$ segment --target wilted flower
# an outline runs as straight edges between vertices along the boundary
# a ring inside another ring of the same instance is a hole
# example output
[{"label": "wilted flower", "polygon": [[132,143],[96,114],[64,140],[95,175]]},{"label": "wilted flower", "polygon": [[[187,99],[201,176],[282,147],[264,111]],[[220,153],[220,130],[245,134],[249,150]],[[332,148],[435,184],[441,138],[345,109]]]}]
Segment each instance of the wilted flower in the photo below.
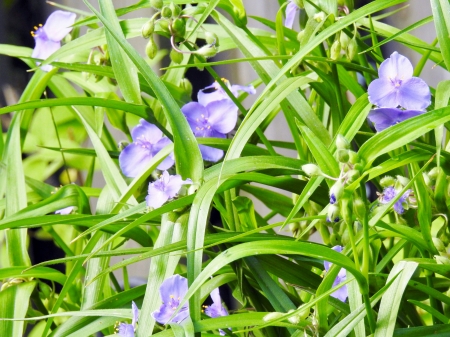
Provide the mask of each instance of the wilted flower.
[{"label": "wilted flower", "polygon": [[[119,160],[120,167],[124,175],[128,177],[136,177],[143,171],[153,157],[163,148],[172,143],[171,140],[164,136],[161,130],[154,125],[142,119],[141,119],[139,124],[131,131],[133,142],[124,148],[124,150],[120,153]],[[166,170],[173,166],[174,162],[173,154],[170,154],[156,167],[161,170]]]},{"label": "wilted flower", "polygon": [[[193,132],[196,137],[202,137],[225,138],[228,133],[232,131],[236,124],[238,108],[219,85],[216,83],[205,88],[198,93],[198,102],[191,102],[183,106],[181,109],[187,120]],[[199,145],[202,156],[205,161],[216,162],[222,158],[223,154],[223,150],[218,149],[203,145]],[[226,82],[233,95],[237,95],[239,89],[254,94],[255,90],[252,86],[246,87],[235,85],[231,86],[227,80]],[[211,88],[215,90],[209,93],[203,92]]]},{"label": "wilted flower", "polygon": [[369,101],[381,108],[396,108],[400,106],[408,110],[425,110],[431,103],[431,94],[428,85],[421,79],[417,77],[413,77],[413,67],[411,62],[405,57],[395,52],[381,64],[378,71],[379,75],[379,79],[374,80],[368,87]]},{"label": "wilted flower", "polygon": [[[343,302],[345,302],[348,296],[348,294],[347,285],[344,285],[331,294],[331,296],[340,300]],[[335,287],[342,283],[342,282],[346,281],[346,270],[343,268],[341,268],[333,283],[333,287]],[[327,261],[324,261],[324,268],[327,273],[333,264]],[[337,252],[341,253],[343,249],[343,247],[338,245],[331,248]]]},{"label": "wilted flower", "polygon": [[132,322],[131,324],[125,323],[120,323],[118,327],[118,333],[120,337],[134,337],[135,335],[136,324],[138,321],[138,309],[136,305],[133,300],[132,305]]},{"label": "wilted flower", "polygon": [[165,170],[159,179],[149,184],[148,190],[148,194],[146,198],[146,202],[148,207],[157,208],[163,205],[167,201],[175,197],[178,193],[183,185],[188,184],[192,184],[191,178],[183,181],[180,175],[171,175]]},{"label": "wilted flower", "polygon": [[[213,301],[213,304],[205,308],[205,314],[213,318],[224,316],[228,316],[228,312],[224,306],[222,305],[222,301],[220,295],[219,289],[217,288],[212,291],[210,295]],[[223,330],[219,329],[220,335],[224,336],[226,334]]]},{"label": "wilted flower", "polygon": [[55,210],[55,214],[66,215],[71,214],[75,207],[74,206],[70,206],[56,211]]},{"label": "wilted flower", "polygon": [[[61,47],[61,40],[72,30],[71,26],[75,23],[76,15],[73,13],[58,10],[52,13],[48,18],[45,24],[38,27],[34,27],[35,31],[31,33],[35,40],[35,47],[31,55],[33,58],[44,59],[48,58],[52,54]],[[45,65],[40,68],[45,71],[50,71],[53,67],[50,65]]]},{"label": "wilted flower", "polygon": [[[398,192],[397,191],[393,186],[390,186],[385,188],[382,195],[381,196],[380,201],[383,205],[388,203],[397,196]],[[401,214],[405,211],[403,205],[407,203],[406,199],[408,198],[412,191],[413,190],[409,189],[396,201],[394,205],[394,209],[396,213]]]},{"label": "wilted flower", "polygon": [[372,110],[369,114],[368,118],[374,125],[377,132],[380,132],[389,127],[408,119],[419,115],[424,113],[423,111],[415,110],[403,110],[396,108],[380,108]]},{"label": "wilted flower", "polygon": [[286,12],[285,13],[286,17],[285,20],[285,27],[292,29],[293,27],[294,22],[296,14],[300,9],[294,0],[288,0],[289,2],[286,8]]},{"label": "wilted flower", "polygon": [[170,321],[170,319],[179,306],[180,302],[184,297],[188,290],[188,284],[187,279],[178,275],[174,275],[167,279],[161,284],[160,291],[160,295],[163,302],[159,310],[152,313],[153,318],[160,324],[175,323],[179,323],[186,319],[189,315],[189,306],[188,301],[183,305],[175,316]]}]

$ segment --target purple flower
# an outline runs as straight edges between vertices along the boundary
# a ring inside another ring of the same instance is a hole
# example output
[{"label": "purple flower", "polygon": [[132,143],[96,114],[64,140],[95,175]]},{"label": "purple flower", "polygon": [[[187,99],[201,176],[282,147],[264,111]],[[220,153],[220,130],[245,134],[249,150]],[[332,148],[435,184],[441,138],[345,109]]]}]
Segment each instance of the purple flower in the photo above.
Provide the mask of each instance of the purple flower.
[{"label": "purple flower", "polygon": [[[227,310],[226,309],[222,304],[222,299],[221,301],[220,293],[218,288],[217,288],[212,291],[210,295],[213,301],[213,304],[205,308],[205,314],[212,318],[220,317],[223,316],[227,316],[229,315]],[[223,330],[219,329],[220,335],[224,336],[226,334]]]},{"label": "purple flower", "polygon": [[[141,118],[140,122],[131,132],[133,143],[130,144],[120,153],[119,160],[120,167],[124,175],[128,177],[135,177],[142,173],[145,168],[153,157],[163,148],[172,143],[171,140],[164,136],[161,130],[154,125]],[[166,170],[173,166],[174,162],[173,154],[170,154],[156,167],[160,170]]]},{"label": "purple flower", "polygon": [[[216,83],[199,91],[198,96],[198,102],[191,102],[184,105],[181,109],[187,120],[193,132],[196,137],[226,138],[226,134],[232,131],[236,124],[237,118],[238,108],[221,87]],[[218,149],[203,145],[199,145],[200,150],[205,161],[216,162],[222,158],[224,153],[223,150]],[[239,90],[254,94],[256,90],[251,86],[230,85],[225,79],[225,82],[233,95],[237,96]],[[209,89],[214,89],[214,92],[205,92]]]},{"label": "purple flower", "polygon": [[132,316],[133,314],[132,322],[131,324],[125,323],[120,323],[118,327],[118,333],[120,337],[134,337],[135,335],[136,324],[138,321],[138,309],[136,305],[133,300],[132,305]]},{"label": "purple flower", "polygon": [[[386,204],[396,197],[398,193],[393,186],[390,186],[385,188],[382,195],[380,200],[382,204]],[[412,191],[413,190],[409,189],[396,201],[394,205],[394,209],[397,214],[401,214],[405,211],[404,210],[403,204],[407,203],[406,199],[408,198]]]},{"label": "purple flower", "polygon": [[408,110],[417,110],[424,111],[431,103],[431,94],[428,85],[421,79],[417,77],[413,77],[413,68],[411,62],[405,57],[395,52],[391,56],[391,57],[382,62],[378,71],[379,75],[379,79],[372,81],[368,88],[369,98],[370,102],[382,108],[396,108],[400,106]]},{"label": "purple flower", "polygon": [[[35,47],[31,56],[38,59],[46,59],[57,50],[61,47],[61,41],[65,36],[71,32],[72,28],[71,26],[75,23],[76,14],[59,10],[52,13],[48,18],[45,24],[35,28],[36,31],[31,33],[35,40]],[[45,71],[50,71],[53,67],[50,65],[45,65],[40,68]]]},{"label": "purple flower", "polygon": [[56,211],[55,210],[55,214],[66,215],[71,214],[75,207],[74,206],[70,206]]},{"label": "purple flower", "polygon": [[[331,296],[340,300],[343,302],[345,302],[348,296],[348,294],[347,285],[345,285],[340,288],[331,294]],[[343,268],[341,268],[333,283],[333,287],[335,287],[342,283],[342,282],[346,281],[346,270]],[[327,261],[324,261],[324,268],[327,273],[333,264]],[[343,248],[343,247],[338,245],[331,248],[334,250],[340,253],[342,252]]]},{"label": "purple flower", "polygon": [[368,118],[374,125],[378,133],[389,127],[408,119],[419,115],[424,113],[423,111],[415,110],[403,110],[396,108],[380,108],[372,110],[369,114]]},{"label": "purple flower", "polygon": [[163,302],[160,309],[152,313],[153,318],[160,324],[175,323],[180,323],[189,316],[189,307],[187,302],[183,305],[175,316],[171,319],[172,316],[179,306],[180,302],[184,297],[188,290],[188,286],[187,279],[178,275],[174,275],[167,279],[161,284],[160,291],[160,295]]},{"label": "purple flower", "polygon": [[285,22],[285,27],[292,29],[293,27],[296,14],[300,9],[294,0],[288,0],[289,2],[286,8],[285,17],[286,15]]},{"label": "purple flower", "polygon": [[159,179],[149,184],[148,190],[148,194],[146,198],[147,207],[158,208],[163,205],[166,201],[175,197],[178,193],[183,185],[188,184],[192,184],[192,182],[189,178],[183,181],[180,175],[171,175],[165,170]]}]

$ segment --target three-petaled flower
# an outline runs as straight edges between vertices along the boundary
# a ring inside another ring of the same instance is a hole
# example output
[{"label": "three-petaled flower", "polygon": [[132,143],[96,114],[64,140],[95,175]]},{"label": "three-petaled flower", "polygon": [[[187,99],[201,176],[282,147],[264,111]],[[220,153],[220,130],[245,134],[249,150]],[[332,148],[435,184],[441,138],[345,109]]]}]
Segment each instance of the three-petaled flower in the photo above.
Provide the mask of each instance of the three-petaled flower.
[{"label": "three-petaled flower", "polygon": [[404,56],[394,52],[391,57],[382,62],[379,68],[379,78],[373,81],[368,87],[369,101],[380,108],[371,111],[368,117],[375,125],[376,130],[379,132],[390,126],[394,125],[412,117],[422,114],[431,103],[431,95],[429,87],[422,79],[413,76],[413,67],[410,61]]},{"label": "three-petaled flower", "polygon": [[[120,153],[119,160],[120,167],[124,175],[128,177],[135,177],[142,173],[145,168],[154,156],[163,148],[172,143],[170,139],[164,136],[161,130],[154,125],[141,118],[140,123],[131,131],[133,142],[124,148],[124,150]],[[174,162],[173,154],[170,154],[156,167],[160,170],[166,170],[173,166]]]},{"label": "three-petaled flower", "polygon": [[[198,92],[198,102],[191,102],[184,105],[181,109],[187,120],[193,132],[196,137],[226,138],[226,135],[234,129],[237,119],[238,108],[222,88],[216,83],[211,85]],[[203,145],[199,145],[200,150],[205,161],[216,162],[223,157],[223,150],[218,149]],[[233,95],[237,96],[239,90],[254,94],[256,90],[251,86],[230,85],[228,81],[225,82]],[[210,89],[214,90],[211,92],[206,92]]]},{"label": "three-petaled flower", "polygon": [[[217,288],[212,291],[210,295],[213,301],[211,305],[206,307],[204,311],[206,315],[207,315],[212,318],[215,318],[223,316],[228,316],[228,312],[224,306],[222,305],[222,301],[220,295],[219,288]],[[223,330],[219,329],[220,335],[224,336],[226,334]]]},{"label": "three-petaled flower", "polygon": [[[387,204],[388,203],[398,195],[398,191],[392,186],[389,186],[384,189],[382,196],[381,194],[380,202],[383,204]],[[410,195],[412,191],[413,190],[409,189],[396,201],[394,205],[394,209],[397,214],[402,214],[404,211],[404,205],[407,205],[407,199]]]},{"label": "three-petaled flower", "polygon": [[[331,294],[331,296],[340,300],[343,302],[345,302],[348,296],[348,292],[347,285],[344,285]],[[342,282],[346,281],[346,270],[343,268],[341,268],[333,283],[333,287],[335,287],[342,283]],[[327,261],[324,261],[324,268],[327,273],[333,264]],[[342,252],[343,248],[343,247],[338,245],[331,248],[334,250],[340,253]]]},{"label": "three-petaled flower", "polygon": [[131,324],[125,323],[120,323],[118,327],[118,333],[120,337],[134,337],[135,333],[136,325],[138,321],[138,309],[136,305],[133,300],[132,305],[132,322]]},{"label": "three-petaled flower", "polygon": [[[44,60],[61,47],[61,41],[65,36],[71,32],[72,28],[71,26],[75,23],[76,14],[59,10],[52,13],[48,18],[45,24],[35,28],[31,33],[35,40],[35,47],[31,56],[35,58]],[[50,65],[45,65],[40,68],[45,71],[50,71],[53,67]]]},{"label": "three-petaled flower", "polygon": [[164,204],[167,201],[175,197],[179,192],[182,186],[188,184],[192,184],[191,179],[187,179],[183,181],[181,175],[171,175],[166,171],[164,171],[159,179],[149,184],[148,190],[148,194],[146,198],[146,202],[148,207],[154,208],[158,208]]}]

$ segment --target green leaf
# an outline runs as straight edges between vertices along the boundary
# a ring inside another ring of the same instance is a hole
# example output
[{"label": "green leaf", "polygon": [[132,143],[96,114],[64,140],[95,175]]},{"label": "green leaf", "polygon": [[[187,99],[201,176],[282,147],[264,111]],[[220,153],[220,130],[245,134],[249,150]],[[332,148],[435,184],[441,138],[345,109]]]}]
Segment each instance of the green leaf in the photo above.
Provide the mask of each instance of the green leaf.
[{"label": "green leaf", "polygon": [[439,46],[443,57],[444,62],[447,68],[450,69],[450,43],[449,39],[450,33],[450,19],[449,15],[450,11],[450,3],[446,0],[431,0],[431,7],[435,24],[437,36],[439,42]]}]

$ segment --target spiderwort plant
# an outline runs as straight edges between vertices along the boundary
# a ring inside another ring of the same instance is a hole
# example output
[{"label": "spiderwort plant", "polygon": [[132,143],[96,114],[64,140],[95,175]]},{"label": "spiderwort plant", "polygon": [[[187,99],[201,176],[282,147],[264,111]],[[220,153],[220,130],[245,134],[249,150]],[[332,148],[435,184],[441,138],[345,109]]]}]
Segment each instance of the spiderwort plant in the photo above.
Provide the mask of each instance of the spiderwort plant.
[{"label": "spiderwort plant", "polygon": [[[163,302],[159,309],[152,313],[153,318],[159,323],[164,325],[170,323],[175,323],[179,324],[185,320],[189,315],[189,305],[187,301],[180,309],[179,306],[181,301],[188,291],[188,286],[187,279],[179,275],[173,275],[173,276],[165,280],[161,285],[159,290],[162,302]],[[178,313],[174,316],[173,315],[179,307]]]},{"label": "spiderwort plant", "polygon": [[159,179],[149,184],[148,190],[148,194],[145,200],[146,200],[147,206],[151,208],[158,208],[163,205],[167,201],[176,197],[183,185],[192,184],[192,182],[189,178],[183,181],[180,175],[171,175],[166,171],[164,171]]},{"label": "spiderwort plant", "polygon": [[[331,294],[331,296],[342,301],[343,302],[345,302],[348,296],[348,292],[347,285],[344,285]],[[346,270],[343,268],[341,268],[333,283],[333,287],[335,287],[346,281]],[[324,261],[324,266],[325,272],[328,272],[331,267],[333,264],[327,261]],[[342,253],[343,247],[338,245],[331,248],[337,252]]]},{"label": "spiderwort plant", "polygon": [[[34,27],[36,31],[32,31],[31,33],[35,40],[35,49],[34,47],[31,57],[44,60],[61,47],[61,42],[64,37],[71,32],[72,28],[71,26],[75,23],[76,16],[74,13],[58,10],[50,15],[44,25],[39,25],[39,27]],[[49,71],[54,67],[50,65],[45,65],[40,68],[45,71]]]},{"label": "spiderwort plant", "polygon": [[[211,317],[211,318],[215,318],[224,316],[228,316],[229,314],[226,308],[223,306],[221,297],[220,296],[219,288],[217,288],[212,291],[210,295],[213,301],[213,302],[210,306],[206,306],[204,310],[205,314]],[[226,334],[223,330],[219,329],[220,335],[224,336]]]}]

